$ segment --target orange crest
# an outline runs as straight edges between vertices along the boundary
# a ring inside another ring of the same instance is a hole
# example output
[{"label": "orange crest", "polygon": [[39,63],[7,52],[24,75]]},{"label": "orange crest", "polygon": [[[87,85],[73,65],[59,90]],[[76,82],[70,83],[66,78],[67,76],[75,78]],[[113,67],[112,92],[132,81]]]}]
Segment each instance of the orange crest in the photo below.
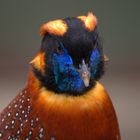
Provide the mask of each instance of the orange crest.
[{"label": "orange crest", "polygon": [[93,15],[90,11],[87,16],[78,16],[77,18],[84,22],[85,27],[90,31],[93,31],[94,30],[96,25],[97,25],[97,19],[95,15]]},{"label": "orange crest", "polygon": [[46,32],[50,33],[51,34],[62,36],[64,35],[67,30],[67,24],[62,20],[53,20],[55,21],[51,21],[42,25],[40,29],[40,35],[43,36],[47,33]]}]

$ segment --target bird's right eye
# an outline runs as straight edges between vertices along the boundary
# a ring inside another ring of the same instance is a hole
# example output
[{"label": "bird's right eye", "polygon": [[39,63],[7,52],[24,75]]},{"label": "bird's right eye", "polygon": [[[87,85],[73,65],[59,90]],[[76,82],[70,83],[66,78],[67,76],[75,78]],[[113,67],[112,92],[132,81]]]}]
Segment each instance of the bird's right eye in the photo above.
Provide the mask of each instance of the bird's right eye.
[{"label": "bird's right eye", "polygon": [[60,47],[62,46],[58,46],[56,49],[56,50],[58,54],[62,54],[64,52],[62,48]]}]

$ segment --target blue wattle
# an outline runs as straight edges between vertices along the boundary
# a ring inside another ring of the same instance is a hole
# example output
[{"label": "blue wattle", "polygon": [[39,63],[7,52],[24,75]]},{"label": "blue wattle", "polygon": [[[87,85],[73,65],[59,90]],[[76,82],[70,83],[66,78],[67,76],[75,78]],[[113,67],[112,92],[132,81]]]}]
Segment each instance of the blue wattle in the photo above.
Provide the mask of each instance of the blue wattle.
[{"label": "blue wattle", "polygon": [[94,78],[97,72],[98,66],[100,62],[100,54],[98,49],[96,47],[92,52],[91,56],[90,57],[90,68],[91,74],[91,78]]},{"label": "blue wattle", "polygon": [[55,53],[53,55],[53,60],[54,70],[55,80],[58,87],[60,91],[65,92],[69,91],[74,92],[74,91],[79,92],[83,90],[85,86],[84,85],[83,81],[80,76],[78,72],[76,70],[73,65],[73,62],[71,58],[67,52],[66,50],[63,54],[59,54]]}]

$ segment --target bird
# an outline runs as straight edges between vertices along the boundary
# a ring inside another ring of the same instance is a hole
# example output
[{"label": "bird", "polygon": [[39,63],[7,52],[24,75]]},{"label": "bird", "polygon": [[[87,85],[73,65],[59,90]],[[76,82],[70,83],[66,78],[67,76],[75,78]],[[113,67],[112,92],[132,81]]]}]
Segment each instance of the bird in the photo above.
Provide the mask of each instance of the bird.
[{"label": "bird", "polygon": [[29,62],[30,67],[26,85],[0,114],[0,140],[119,140],[121,139],[118,120],[111,100],[104,86],[98,81],[104,74],[106,66],[106,60],[107,58],[104,54],[103,47],[98,28],[98,24],[97,17],[92,12],[88,12],[87,15],[71,17],[67,17],[63,19],[54,19],[42,24],[39,32],[42,39],[40,47],[33,60]]}]

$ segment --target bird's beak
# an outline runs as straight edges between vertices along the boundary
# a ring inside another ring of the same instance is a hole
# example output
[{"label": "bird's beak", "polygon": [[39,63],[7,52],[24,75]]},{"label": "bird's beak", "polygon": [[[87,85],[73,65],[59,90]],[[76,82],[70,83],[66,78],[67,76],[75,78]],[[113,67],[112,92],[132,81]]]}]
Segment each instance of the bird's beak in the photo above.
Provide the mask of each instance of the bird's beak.
[{"label": "bird's beak", "polygon": [[88,73],[87,72],[83,72],[82,75],[82,79],[86,88],[87,86],[88,88],[89,84],[90,78]]},{"label": "bird's beak", "polygon": [[82,65],[79,65],[79,69],[80,67],[79,71],[82,79],[86,88],[87,87],[89,86],[90,78],[90,69],[89,69],[87,64],[86,66],[84,59],[82,61]]}]

